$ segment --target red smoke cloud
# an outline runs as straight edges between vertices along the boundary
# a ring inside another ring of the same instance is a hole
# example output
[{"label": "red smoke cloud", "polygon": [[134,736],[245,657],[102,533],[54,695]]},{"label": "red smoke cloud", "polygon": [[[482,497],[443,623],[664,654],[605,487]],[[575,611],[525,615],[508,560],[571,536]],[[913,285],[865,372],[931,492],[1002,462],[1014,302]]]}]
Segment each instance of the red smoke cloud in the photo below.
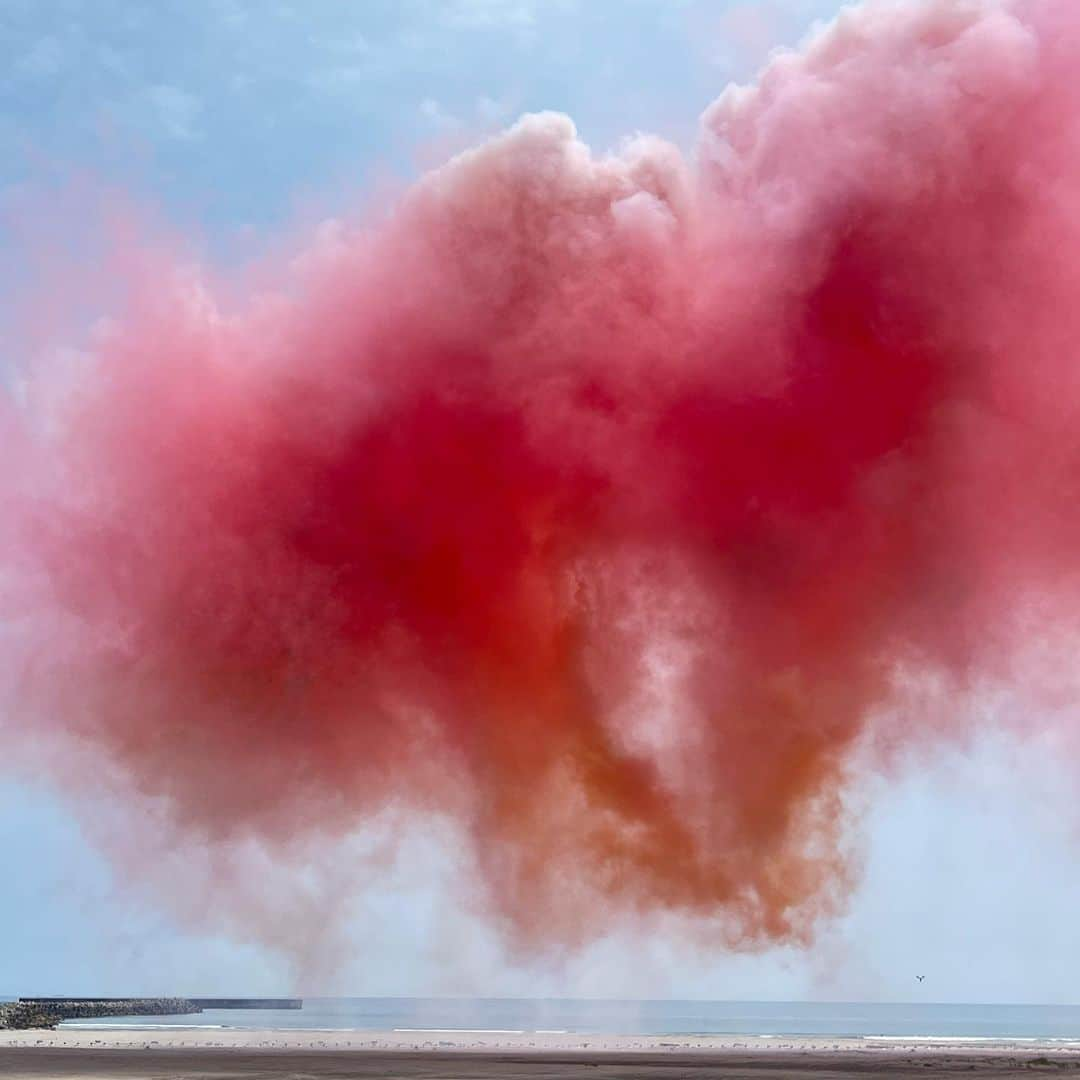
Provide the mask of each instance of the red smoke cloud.
[{"label": "red smoke cloud", "polygon": [[[84,364],[45,394],[38,376],[10,439],[24,483],[8,500],[19,577],[35,598],[22,623],[35,642],[18,680],[19,715],[58,727],[123,769],[136,793],[164,800],[176,829],[214,843],[250,833],[283,848],[307,831],[347,834],[388,804],[453,815],[465,826],[491,908],[524,942],[578,941],[604,928],[609,911],[674,911],[718,920],[733,941],[803,940],[848,881],[839,846],[845,761],[876,715],[903,705],[904,687],[923,674],[956,686],[1006,674],[1017,647],[1080,611],[1080,365],[1080,9],[1070,0],[940,0],[874,4],[846,13],[798,53],[778,56],[753,89],[729,90],[705,112],[695,161],[656,139],[638,139],[615,157],[593,158],[564,117],[537,115],[421,180],[379,228],[326,230],[283,289],[225,314],[210,286],[173,266],[137,277],[127,314],[96,337]],[[909,710],[902,729],[919,738],[931,725]]]}]

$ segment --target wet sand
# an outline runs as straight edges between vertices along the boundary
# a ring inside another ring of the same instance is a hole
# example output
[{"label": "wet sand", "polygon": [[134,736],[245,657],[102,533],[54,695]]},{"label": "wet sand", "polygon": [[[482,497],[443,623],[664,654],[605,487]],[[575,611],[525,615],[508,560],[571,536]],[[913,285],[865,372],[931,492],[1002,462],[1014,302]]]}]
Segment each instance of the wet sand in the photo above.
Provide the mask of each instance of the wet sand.
[{"label": "wet sand", "polygon": [[560,1054],[536,1051],[530,1054],[421,1052],[174,1049],[139,1050],[0,1049],[0,1075],[7,1080],[229,1080],[360,1080],[567,1080],[584,1076],[600,1080],[704,1080],[708,1078],[775,1080],[804,1077],[815,1080],[856,1077],[1015,1077],[1019,1075],[1080,1074],[1080,1063],[1053,1064],[1053,1059],[1024,1053],[998,1055],[979,1052],[956,1054],[933,1052],[860,1054],[828,1051],[741,1053],[734,1052],[659,1055],[619,1054]]},{"label": "wet sand", "polygon": [[55,1032],[0,1032],[0,1076],[7,1080],[306,1080],[358,1078],[393,1080],[556,1080],[580,1076],[602,1080],[697,1080],[701,1078],[813,1078],[817,1080],[856,1076],[1001,1077],[1080,1074],[1080,1044],[922,1042],[851,1039],[792,1038],[573,1036],[558,1034],[399,1032],[239,1031],[234,1029],[126,1030],[61,1029]]}]

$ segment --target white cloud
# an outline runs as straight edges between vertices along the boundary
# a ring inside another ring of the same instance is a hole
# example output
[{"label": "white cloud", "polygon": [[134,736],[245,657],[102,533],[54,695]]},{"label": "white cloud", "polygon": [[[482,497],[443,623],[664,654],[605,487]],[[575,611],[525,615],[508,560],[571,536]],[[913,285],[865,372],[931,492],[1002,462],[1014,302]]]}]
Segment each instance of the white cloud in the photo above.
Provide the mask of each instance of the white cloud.
[{"label": "white cloud", "polygon": [[123,53],[107,44],[103,44],[97,50],[96,54],[99,66],[113,76],[123,79],[131,78],[131,69],[128,61]]},{"label": "white cloud", "polygon": [[461,120],[452,113],[445,109],[439,101],[430,98],[424,100],[419,107],[422,116],[434,126],[443,130],[455,129],[461,126]]},{"label": "white cloud", "polygon": [[313,44],[330,52],[352,56],[364,55],[370,52],[371,46],[364,34],[353,32],[343,36],[321,38],[317,37],[313,38]]},{"label": "white cloud", "polygon": [[158,84],[147,89],[146,98],[153,111],[157,125],[166,136],[178,140],[191,140],[201,137],[197,122],[203,107],[201,99],[175,86],[164,84]]},{"label": "white cloud", "polygon": [[427,98],[420,103],[419,110],[424,119],[433,126],[443,131],[459,130],[463,128],[476,129],[489,129],[505,122],[511,115],[512,107],[509,103],[481,95],[471,107],[458,111],[452,111],[441,102],[432,98]]},{"label": "white cloud", "polygon": [[468,28],[509,27],[531,27],[535,21],[535,3],[531,0],[455,0],[446,10],[445,20],[452,25]]},{"label": "white cloud", "polygon": [[492,125],[501,123],[508,119],[511,113],[511,106],[506,102],[481,95],[476,104],[476,111],[481,120]]},{"label": "white cloud", "polygon": [[46,36],[39,39],[15,64],[15,69],[18,74],[31,78],[45,79],[56,75],[65,64],[65,50],[60,41],[53,36]]},{"label": "white cloud", "polygon": [[307,83],[313,90],[329,93],[351,93],[358,87],[369,80],[369,73],[365,67],[354,65],[321,67],[308,76]]}]

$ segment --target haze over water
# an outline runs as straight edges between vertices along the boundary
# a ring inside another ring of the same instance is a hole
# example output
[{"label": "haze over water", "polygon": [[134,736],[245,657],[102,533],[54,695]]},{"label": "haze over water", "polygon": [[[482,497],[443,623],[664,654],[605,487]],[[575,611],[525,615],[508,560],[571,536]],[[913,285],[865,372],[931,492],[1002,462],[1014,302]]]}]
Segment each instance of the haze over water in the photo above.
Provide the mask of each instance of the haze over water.
[{"label": "haze over water", "polygon": [[888,1036],[979,1039],[1080,1039],[1080,1005],[782,1002],[548,1000],[461,998],[337,998],[306,999],[302,1010],[208,1010],[197,1016],[114,1018],[68,1023],[63,1027],[173,1027],[216,1026],[251,1029],[312,1030],[409,1031],[433,1036],[450,1032],[678,1035],[817,1036]]}]

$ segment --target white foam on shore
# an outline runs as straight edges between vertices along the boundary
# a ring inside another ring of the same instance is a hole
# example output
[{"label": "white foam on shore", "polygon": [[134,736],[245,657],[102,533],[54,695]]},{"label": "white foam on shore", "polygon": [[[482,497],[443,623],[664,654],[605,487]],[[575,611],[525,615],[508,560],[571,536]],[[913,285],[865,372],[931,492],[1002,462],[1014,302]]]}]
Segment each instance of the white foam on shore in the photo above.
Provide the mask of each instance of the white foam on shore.
[{"label": "white foam on shore", "polygon": [[1012,1036],[1008,1035],[992,1036],[930,1035],[919,1035],[863,1035],[858,1038],[869,1041],[901,1042],[950,1043],[1031,1043],[1053,1041],[1058,1041],[1049,1038]]},{"label": "white foam on shore", "polygon": [[131,1023],[97,1024],[90,1022],[64,1021],[60,1024],[62,1029],[76,1029],[100,1031],[121,1030],[147,1030],[160,1031],[183,1030],[223,1030],[227,1025],[215,1024],[147,1024]]},{"label": "white foam on shore", "polygon": [[484,1034],[507,1035],[525,1035],[525,1030],[501,1029],[442,1029],[420,1028],[394,1028],[393,1033],[426,1034]]}]

